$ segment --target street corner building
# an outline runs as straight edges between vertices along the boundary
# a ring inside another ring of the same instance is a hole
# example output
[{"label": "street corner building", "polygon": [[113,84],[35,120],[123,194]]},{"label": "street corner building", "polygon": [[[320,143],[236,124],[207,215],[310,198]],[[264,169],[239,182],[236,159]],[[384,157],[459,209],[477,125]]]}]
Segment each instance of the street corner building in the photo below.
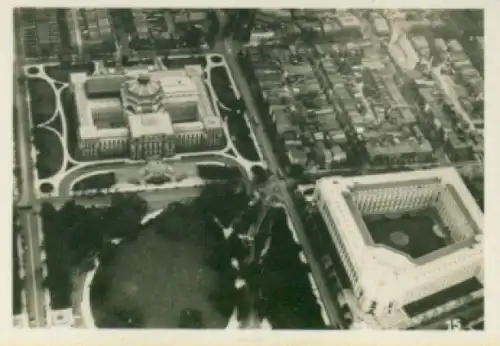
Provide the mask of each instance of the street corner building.
[{"label": "street corner building", "polygon": [[344,298],[352,313],[354,323],[372,328],[393,329],[425,328],[433,323],[441,325],[446,318],[455,318],[462,313],[471,318],[483,319],[483,259],[482,230],[483,214],[456,170],[452,167],[426,170],[350,177],[327,177],[319,179],[316,186],[314,197],[341,260],[351,286],[344,291]]},{"label": "street corner building", "polygon": [[78,125],[77,136],[79,157],[83,159],[95,159],[127,156],[135,160],[169,157],[179,152],[208,150],[221,148],[225,142],[222,119],[216,115],[202,78],[203,70],[200,65],[189,65],[181,69],[174,70],[135,68],[124,70],[112,69],[90,76],[84,73],[72,73],[70,83],[74,95]]}]

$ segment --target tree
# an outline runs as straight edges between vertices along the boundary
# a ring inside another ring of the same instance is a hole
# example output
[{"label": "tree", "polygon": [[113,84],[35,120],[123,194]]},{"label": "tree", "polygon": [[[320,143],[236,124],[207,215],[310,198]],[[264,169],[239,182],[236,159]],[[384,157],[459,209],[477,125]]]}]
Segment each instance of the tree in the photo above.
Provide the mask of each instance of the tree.
[{"label": "tree", "polygon": [[106,314],[105,319],[104,325],[114,328],[140,328],[144,327],[144,317],[141,311],[137,308],[127,308],[115,307],[110,313]]},{"label": "tree", "polygon": [[203,321],[202,314],[199,310],[197,310],[189,308],[186,308],[182,310],[180,314],[179,323],[178,327],[181,328],[199,329],[204,327]]}]

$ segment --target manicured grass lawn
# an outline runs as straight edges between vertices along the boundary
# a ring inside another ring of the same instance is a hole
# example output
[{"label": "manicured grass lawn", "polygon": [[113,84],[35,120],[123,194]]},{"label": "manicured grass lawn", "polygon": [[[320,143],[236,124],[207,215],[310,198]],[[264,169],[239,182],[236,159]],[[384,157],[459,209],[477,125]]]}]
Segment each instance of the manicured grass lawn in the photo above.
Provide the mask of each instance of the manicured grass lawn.
[{"label": "manicured grass lawn", "polygon": [[115,173],[111,172],[108,173],[98,174],[90,176],[81,180],[74,184],[72,190],[74,191],[92,189],[96,189],[109,188],[115,184],[116,184],[116,178]]},{"label": "manicured grass lawn", "polygon": [[74,98],[72,93],[68,87],[62,91],[61,96],[61,100],[62,106],[64,113],[67,126],[67,149],[71,157],[76,159],[77,157],[76,153],[77,149],[77,138],[78,122],[76,112],[76,106]]},{"label": "manicured grass lawn", "polygon": [[229,133],[233,138],[233,142],[236,148],[240,155],[250,161],[256,162],[260,160],[257,150],[253,141],[250,135],[250,130],[243,117],[243,115],[239,114],[233,114],[228,117],[228,125]]},{"label": "manicured grass lawn", "polygon": [[185,67],[183,66],[190,65],[201,65],[202,67],[206,66],[206,61],[205,57],[201,57],[197,58],[198,57],[178,58],[172,58],[166,57],[162,59],[163,63],[167,68],[172,69],[181,69]]},{"label": "manicured grass lawn", "polygon": [[34,135],[35,145],[39,153],[37,157],[36,165],[39,177],[41,179],[49,178],[58,172],[62,166],[63,162],[63,147],[58,137],[51,131],[41,128],[36,128],[34,131]]},{"label": "manicured grass lawn", "polygon": [[29,78],[27,84],[28,82],[28,90],[30,95],[31,105],[30,103],[31,113],[32,119],[35,126],[36,126],[48,120],[53,116],[56,106],[56,97],[50,84],[44,80],[39,78]]},{"label": "manicured grass lawn", "polygon": [[168,234],[158,232],[154,222],[147,228],[143,230],[137,240],[120,245],[114,259],[105,267],[99,267],[97,275],[106,275],[109,286],[104,305],[92,307],[97,326],[104,328],[113,328],[107,322],[112,311],[135,309],[143,316],[145,328],[178,328],[182,310],[189,308],[200,311],[202,315],[202,323],[207,328],[223,328],[227,325],[228,317],[220,314],[209,300],[209,295],[216,287],[219,279],[218,274],[206,266],[206,259],[214,242],[214,236],[206,232],[198,210],[193,207],[176,206],[183,210],[176,210],[161,221]]},{"label": "manicured grass lawn", "polygon": [[229,76],[224,66],[219,66],[210,69],[211,82],[217,96],[220,101],[227,107],[231,107],[236,100],[236,96],[234,92],[231,87],[231,84]]}]

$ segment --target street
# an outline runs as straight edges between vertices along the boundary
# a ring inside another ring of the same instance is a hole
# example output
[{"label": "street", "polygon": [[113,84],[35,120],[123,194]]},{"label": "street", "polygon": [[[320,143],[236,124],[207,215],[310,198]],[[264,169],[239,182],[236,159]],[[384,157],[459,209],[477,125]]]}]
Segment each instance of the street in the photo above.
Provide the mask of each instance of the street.
[{"label": "street", "polygon": [[[34,164],[31,158],[31,124],[28,104],[26,102],[26,83],[23,78],[24,47],[22,39],[15,39],[16,60],[14,70],[14,105],[17,111],[17,116],[15,120],[17,126],[16,149],[20,171],[21,190],[19,196],[18,207],[29,207],[18,211],[24,241],[27,247],[24,260],[26,271],[24,286],[27,296],[27,309],[31,327],[47,327],[44,291],[40,269],[42,265],[42,221],[38,211],[42,202],[52,203],[57,209],[72,199],[81,206],[105,206],[111,204],[111,195],[72,196],[72,186],[81,176],[94,172],[115,170],[125,167],[143,167],[146,162],[133,162],[125,159],[121,162],[98,163],[74,167],[63,177],[53,195],[38,199],[35,193],[34,176]],[[322,253],[315,252],[317,242],[306,228],[289,189],[291,180],[285,180],[282,168],[274,152],[272,143],[264,130],[265,126],[259,113],[259,109],[253,97],[251,89],[237,60],[237,55],[242,47],[241,43],[221,36],[221,29],[211,52],[223,55],[246,107],[249,122],[264,158],[273,174],[267,183],[268,191],[283,203],[287,211],[309,265],[332,328],[342,329],[342,315],[338,308],[337,297],[332,292],[332,287],[324,272],[320,257]],[[202,187],[184,187],[138,192],[136,193],[148,202],[149,211],[167,207],[170,203],[196,197],[200,194]],[[254,188],[244,167],[236,159],[213,152],[172,160],[172,165],[175,171],[175,162],[187,162],[214,161],[240,169],[248,188]],[[432,73],[450,99],[460,115],[463,110],[457,100],[453,90],[448,90],[446,80],[438,69]],[[330,175],[346,173],[353,170],[349,168],[340,168],[311,174],[315,177],[326,174]],[[220,10],[216,11],[222,29],[228,17]],[[366,33],[380,50],[381,43],[371,31]],[[23,25],[16,25],[16,34],[22,37]],[[422,168],[423,164],[405,166],[417,169]],[[20,21],[19,8],[15,13],[15,20]],[[399,95],[399,90],[393,90],[393,94]],[[81,37],[77,37],[78,44],[81,45]],[[397,85],[389,84],[393,89],[397,89]],[[76,14],[72,10],[71,14],[74,19]],[[452,164],[459,167],[462,163]],[[471,164],[463,163],[466,167]]]},{"label": "street", "polygon": [[[14,90],[15,106],[17,110],[17,116],[16,120],[18,128],[18,132],[16,140],[16,151],[21,172],[21,184],[22,188],[19,201],[19,206],[31,206],[35,201],[33,179],[33,164],[31,160],[31,133],[28,106],[25,101],[26,99],[26,87],[23,77],[22,66],[24,58],[24,53],[23,40],[16,38],[15,42],[16,58],[14,72]],[[29,257],[25,264],[26,268],[25,287],[27,294],[28,313],[30,322],[34,327],[41,327],[46,325],[46,317],[44,303],[44,290],[42,286],[42,278],[37,277],[37,272],[41,263],[39,230],[41,226],[39,217],[35,214],[28,211],[21,211],[19,216],[22,232],[22,236],[27,243],[28,249],[27,256]],[[20,16],[19,9],[15,9],[15,20],[18,21]],[[20,31],[18,35],[22,36],[23,26],[17,25]]]},{"label": "street", "polygon": [[[270,140],[264,132],[264,127],[259,116],[258,109],[252,96],[250,88],[239,66],[235,60],[234,54],[238,51],[230,40],[225,40],[223,44],[219,41],[215,48],[216,52],[225,56],[228,65],[235,81],[238,86],[241,96],[245,103],[249,116],[254,119],[257,126],[252,123],[253,128],[265,159],[273,172],[280,172],[281,168],[275,155]],[[302,221],[296,209],[289,192],[288,191],[286,181],[282,181],[277,184],[279,188],[278,198],[283,202],[297,231],[298,238],[302,246],[318,288],[330,320],[333,326],[340,327],[339,316],[334,299],[330,293],[327,282],[322,274],[320,265],[316,259],[307,235]]]},{"label": "street", "polygon": [[[148,210],[153,211],[158,209],[167,207],[170,203],[196,197],[200,194],[202,187],[183,187],[185,188],[158,190],[159,191],[138,192],[137,194],[142,198],[148,202]],[[97,195],[95,196],[85,196],[73,197],[71,198],[76,204],[87,207],[95,206],[102,207],[111,205],[111,195]],[[67,198],[55,198],[50,200],[54,207],[59,208],[63,206],[63,204],[67,202]]]}]

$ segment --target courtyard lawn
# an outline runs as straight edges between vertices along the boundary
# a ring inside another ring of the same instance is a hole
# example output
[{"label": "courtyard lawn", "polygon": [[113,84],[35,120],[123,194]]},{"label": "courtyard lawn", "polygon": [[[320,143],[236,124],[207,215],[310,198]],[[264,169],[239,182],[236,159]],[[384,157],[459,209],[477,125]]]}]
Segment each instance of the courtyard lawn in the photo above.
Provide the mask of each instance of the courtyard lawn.
[{"label": "courtyard lawn", "polygon": [[[219,275],[206,265],[206,258],[216,240],[214,235],[207,231],[200,215],[200,211],[193,205],[174,204],[167,212],[160,216],[143,230],[137,240],[119,245],[115,257],[106,265],[99,268],[97,274],[101,287],[103,280],[106,287],[105,298],[102,298],[102,292],[97,292],[93,283],[91,289],[92,307],[96,325],[102,328],[112,328],[117,326],[116,317],[117,311],[135,311],[136,315],[141,316],[141,324],[147,328],[178,328],[184,309],[191,309],[201,312],[202,325],[206,328],[225,328],[229,317],[221,314],[209,299],[209,294],[215,290],[220,283]],[[99,305],[95,302],[99,300],[103,302]]]},{"label": "courtyard lawn", "polygon": [[45,122],[49,120],[53,115],[55,111],[56,107],[56,97],[50,84],[46,81],[42,79],[38,78],[29,78],[27,84],[28,82],[28,89],[30,96],[30,101],[31,115],[33,123],[36,126]]},{"label": "courtyard lawn", "polygon": [[375,243],[382,244],[407,254],[411,257],[415,259],[437,250],[447,245],[449,241],[435,234],[432,227],[437,224],[442,228],[435,210],[421,210],[418,214],[412,215],[406,214],[400,217],[392,219],[384,216],[378,217],[364,217],[365,222],[372,237]]},{"label": "courtyard lawn", "polygon": [[45,179],[50,177],[57,173],[61,168],[63,164],[64,153],[61,141],[55,133],[43,128],[34,128],[34,139],[36,148],[39,153],[37,157],[36,164],[38,175],[40,179]]}]

